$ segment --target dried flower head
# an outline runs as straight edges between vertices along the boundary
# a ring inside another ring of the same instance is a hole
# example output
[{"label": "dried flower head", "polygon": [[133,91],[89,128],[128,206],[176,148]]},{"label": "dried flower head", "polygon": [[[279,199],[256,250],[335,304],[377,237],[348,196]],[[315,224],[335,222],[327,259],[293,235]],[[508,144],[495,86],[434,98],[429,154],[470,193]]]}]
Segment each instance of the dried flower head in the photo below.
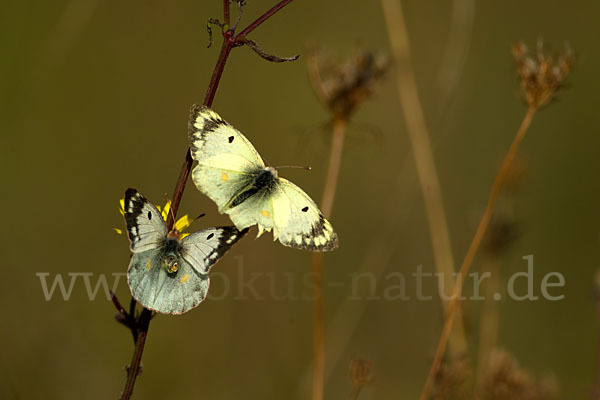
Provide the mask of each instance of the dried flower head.
[{"label": "dried flower head", "polygon": [[456,357],[449,362],[444,363],[440,368],[436,377],[434,394],[432,398],[442,400],[457,400],[471,398],[469,389],[472,376],[468,358],[461,355],[461,357]]},{"label": "dried flower head", "polygon": [[352,384],[355,389],[359,389],[365,386],[369,385],[373,382],[374,376],[372,368],[372,363],[368,361],[361,359],[353,359],[350,363],[349,369],[349,373]]},{"label": "dried flower head", "polygon": [[320,100],[324,102],[331,112],[336,118],[348,119],[365,100],[374,92],[377,82],[383,77],[389,66],[388,57],[363,50],[362,48],[356,47],[351,57],[343,61],[335,60],[318,50],[311,51],[308,58],[308,70],[311,83]]},{"label": "dried flower head", "polygon": [[492,219],[483,240],[482,246],[487,255],[493,256],[497,256],[509,247],[514,241],[518,235],[516,224],[514,217],[506,213],[496,213]]},{"label": "dried flower head", "polygon": [[568,48],[562,53],[555,57],[544,51],[542,40],[539,40],[537,48],[537,53],[535,57],[529,56],[527,47],[520,42],[512,46],[512,52],[516,65],[517,72],[519,77],[522,94],[527,103],[531,107],[539,108],[548,104],[554,97],[557,91],[563,87],[565,80],[573,66],[573,57],[572,53]]},{"label": "dried flower head", "polygon": [[551,378],[535,379],[530,373],[520,367],[516,359],[506,352],[501,350],[496,349],[491,353],[487,367],[484,371],[484,381],[481,389],[480,398],[483,400],[511,400],[515,399],[526,400],[554,400],[559,398],[556,382]]}]

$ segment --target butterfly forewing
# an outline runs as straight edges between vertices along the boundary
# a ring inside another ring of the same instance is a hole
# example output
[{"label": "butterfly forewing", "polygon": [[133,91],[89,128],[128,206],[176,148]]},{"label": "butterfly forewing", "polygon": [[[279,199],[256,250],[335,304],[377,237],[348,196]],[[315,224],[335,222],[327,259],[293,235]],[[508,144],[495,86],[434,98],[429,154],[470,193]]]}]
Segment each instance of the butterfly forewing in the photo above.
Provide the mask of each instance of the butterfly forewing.
[{"label": "butterfly forewing", "polygon": [[292,247],[315,251],[328,251],[335,250],[338,246],[338,237],[329,221],[324,217],[315,203],[305,192],[296,185],[283,178],[279,178],[278,184],[272,196],[273,200],[274,218],[276,229],[275,233],[282,244]]},{"label": "butterfly forewing", "polygon": [[252,145],[239,131],[223,120],[220,116],[210,109],[202,106],[192,106],[189,124],[189,133],[192,158],[199,163],[192,173],[192,178],[197,188],[217,204],[220,213],[224,213],[231,199],[252,185],[256,175],[264,169],[264,163]]},{"label": "butterfly forewing", "polygon": [[215,227],[196,232],[183,239],[181,252],[183,259],[196,269],[196,272],[203,274],[208,274],[212,266],[240,239],[247,233],[247,230],[240,231],[234,227]]},{"label": "butterfly forewing", "polygon": [[161,245],[165,238],[167,233],[167,228],[161,214],[154,205],[146,200],[137,190],[130,188],[125,192],[124,212],[131,251],[135,253],[144,251],[155,248]]},{"label": "butterfly forewing", "polygon": [[264,162],[249,140],[236,129],[225,121],[215,112],[209,108],[203,106],[193,105],[188,126],[192,157],[200,164],[239,172],[253,172],[264,169]]}]

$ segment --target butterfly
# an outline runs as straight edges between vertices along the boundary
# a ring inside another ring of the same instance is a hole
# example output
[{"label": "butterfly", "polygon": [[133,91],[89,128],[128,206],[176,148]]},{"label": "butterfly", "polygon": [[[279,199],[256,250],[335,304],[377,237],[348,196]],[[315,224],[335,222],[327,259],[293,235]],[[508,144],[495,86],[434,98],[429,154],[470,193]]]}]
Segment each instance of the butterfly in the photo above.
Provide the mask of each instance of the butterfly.
[{"label": "butterfly", "polygon": [[195,307],[206,298],[209,285],[208,274],[211,268],[247,231],[240,231],[233,226],[210,228],[193,233],[182,239],[179,233],[175,230],[167,233],[167,226],[161,214],[155,206],[147,200],[136,190],[129,188],[125,194],[124,213],[131,250],[133,254],[128,269],[128,284],[134,298],[146,308],[165,314],[182,314]]},{"label": "butterfly", "polygon": [[228,214],[238,229],[243,229],[258,224],[258,238],[266,231],[272,231],[274,240],[278,239],[285,246],[316,251],[329,251],[338,248],[338,238],[330,222],[326,220],[314,201],[300,188],[286,179],[279,177],[276,169],[266,165],[249,140],[240,132],[221,118],[217,113],[207,107],[194,105],[191,110],[189,125],[189,134],[192,158],[198,162],[192,173],[192,178],[197,188],[217,204],[219,212]]}]

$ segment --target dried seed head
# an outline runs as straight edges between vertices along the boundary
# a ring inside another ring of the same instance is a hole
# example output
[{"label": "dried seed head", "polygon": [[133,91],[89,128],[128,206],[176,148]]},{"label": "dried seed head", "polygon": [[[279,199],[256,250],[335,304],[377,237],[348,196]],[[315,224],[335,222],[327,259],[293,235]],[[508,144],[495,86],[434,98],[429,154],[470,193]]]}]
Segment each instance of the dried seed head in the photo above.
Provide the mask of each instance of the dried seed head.
[{"label": "dried seed head", "polygon": [[507,214],[495,214],[492,219],[483,240],[482,247],[486,254],[496,257],[510,246],[518,236],[516,225],[514,218]]},{"label": "dried seed head", "polygon": [[372,363],[368,361],[360,359],[353,359],[350,363],[349,369],[349,373],[352,384],[355,389],[359,389],[372,383],[374,379],[374,375],[372,369]]},{"label": "dried seed head", "polygon": [[309,76],[314,89],[319,97],[326,105],[335,117],[349,119],[356,110],[374,91],[377,83],[383,76],[387,70],[389,65],[388,57],[363,50],[357,47],[350,58],[344,61],[334,60],[319,50],[311,51],[308,60]]},{"label": "dried seed head", "polygon": [[522,94],[525,100],[530,107],[540,108],[548,104],[554,97],[557,91],[563,87],[565,80],[573,66],[573,55],[569,48],[562,53],[555,57],[544,51],[541,39],[538,43],[537,53],[535,57],[529,56],[527,48],[523,43],[519,42],[512,46],[512,54],[516,64],[517,73],[519,77]]},{"label": "dried seed head", "polygon": [[511,400],[515,399],[528,400],[554,400],[559,398],[557,386],[554,380],[550,378],[536,379],[528,372],[520,367],[516,359],[509,354],[501,350],[495,349],[490,356],[489,362],[484,371],[484,381],[481,389],[480,398],[483,400]]},{"label": "dried seed head", "polygon": [[436,377],[435,384],[435,391],[432,398],[436,400],[456,400],[469,398],[470,389],[471,371],[468,358],[463,356],[459,356],[443,364],[440,368]]}]

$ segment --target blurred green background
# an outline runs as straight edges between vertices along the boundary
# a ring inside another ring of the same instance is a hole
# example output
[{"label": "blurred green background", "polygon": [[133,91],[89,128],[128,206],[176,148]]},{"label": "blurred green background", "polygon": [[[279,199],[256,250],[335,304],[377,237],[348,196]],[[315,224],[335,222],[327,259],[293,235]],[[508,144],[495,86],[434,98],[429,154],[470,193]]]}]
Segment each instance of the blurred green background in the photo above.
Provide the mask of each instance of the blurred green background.
[{"label": "blurred green background", "polygon": [[[3,214],[1,305],[0,397],[8,399],[114,398],[121,392],[133,347],[129,332],[113,320],[115,309],[102,292],[91,302],[80,276],[67,302],[58,293],[46,302],[37,273],[62,274],[68,285],[68,272],[91,272],[94,286],[99,275],[126,272],[129,255],[127,239],[112,230],[124,226],[117,205],[127,187],[135,187],[158,205],[172,192],[187,146],[187,122],[189,105],[202,102],[221,42],[217,31],[213,48],[207,49],[206,19],[222,16],[221,1],[113,1],[87,0],[32,2],[8,0],[0,15],[0,144]],[[501,257],[502,280],[526,267],[523,255],[534,254],[536,291],[545,272],[561,271],[566,281],[561,302],[501,300],[499,343],[536,374],[554,374],[565,398],[588,399],[595,377],[596,314],[592,286],[599,256],[598,153],[600,142],[597,99],[600,92],[598,45],[600,3],[589,1],[403,1],[418,84],[440,177],[456,264],[462,260],[486,201],[490,185],[524,113],[508,47],[519,39],[534,47],[539,36],[558,51],[568,39],[579,61],[559,99],[537,115],[519,154],[528,167],[514,203],[519,237]],[[392,71],[350,124],[332,221],[340,237],[340,249],[324,257],[327,374],[325,398],[344,399],[350,393],[348,362],[357,357],[372,361],[376,382],[364,390],[361,399],[416,398],[422,389],[442,323],[440,301],[351,299],[351,273],[364,270],[377,274],[379,296],[388,284],[384,276],[397,271],[409,277],[418,264],[431,273],[434,268],[428,225]],[[206,302],[184,316],[153,319],[134,398],[308,399],[312,353],[312,302],[300,299],[272,299],[271,279],[283,293],[290,278],[296,294],[307,288],[301,280],[311,270],[311,254],[272,243],[269,234],[254,241],[255,229],[217,265],[210,292],[225,298]],[[311,165],[313,171],[287,170],[281,171],[319,201],[326,172],[329,140],[328,115],[310,89],[304,59],[281,65],[266,62],[244,47],[231,53],[213,107],[247,136],[271,165]],[[367,49],[390,53],[380,2],[296,0],[251,35],[265,50],[287,57],[317,44],[335,56],[347,56],[357,42]],[[189,182],[179,214],[208,213],[193,229],[230,223]],[[454,28],[464,33],[464,63],[455,64],[456,72],[448,97],[441,96],[445,51]],[[473,352],[477,345],[479,303],[467,303],[465,324]],[[248,280],[258,272],[255,287],[266,299],[239,300],[240,279]],[[276,2],[248,0],[242,27]],[[472,24],[453,26],[453,6],[473,13]],[[124,278],[116,290],[124,305],[130,301]],[[374,130],[383,137],[383,147],[368,137]],[[428,280],[423,290],[435,295],[435,281]],[[414,285],[408,280],[407,294],[414,298]]]}]

